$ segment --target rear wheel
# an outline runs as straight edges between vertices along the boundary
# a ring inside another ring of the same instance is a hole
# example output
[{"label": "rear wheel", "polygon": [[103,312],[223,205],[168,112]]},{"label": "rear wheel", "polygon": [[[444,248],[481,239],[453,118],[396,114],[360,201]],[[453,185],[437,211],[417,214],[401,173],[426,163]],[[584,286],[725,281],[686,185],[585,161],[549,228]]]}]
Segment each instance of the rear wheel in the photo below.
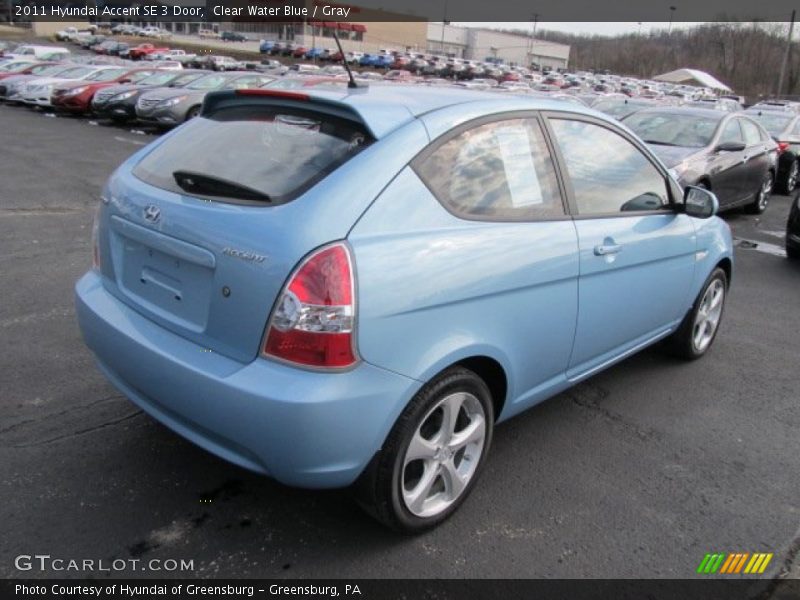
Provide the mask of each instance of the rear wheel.
[{"label": "rear wheel", "polygon": [[485,383],[473,372],[461,367],[452,367],[425,386],[415,397],[396,422],[383,448],[357,484],[358,501],[370,514],[389,527],[407,533],[419,532],[435,526],[450,516],[465,499],[473,487],[483,466],[491,443],[494,419],[491,395]]},{"label": "rear wheel", "polygon": [[781,188],[783,193],[788,195],[793,192],[797,185],[798,179],[800,176],[800,162],[796,159],[794,159],[789,167]]},{"label": "rear wheel", "polygon": [[786,246],[786,253],[788,258],[794,260],[800,260],[800,248],[796,247],[797,246],[792,246],[787,243]]},{"label": "rear wheel", "polygon": [[724,270],[717,267],[710,275],[691,309],[678,329],[667,341],[671,351],[677,356],[690,360],[698,359],[705,354],[711,346],[716,336],[724,309],[727,291],[727,276]]},{"label": "rear wheel", "polygon": [[774,174],[768,170],[764,178],[753,202],[745,207],[748,213],[755,214],[760,214],[764,212],[768,205],[774,182]]}]

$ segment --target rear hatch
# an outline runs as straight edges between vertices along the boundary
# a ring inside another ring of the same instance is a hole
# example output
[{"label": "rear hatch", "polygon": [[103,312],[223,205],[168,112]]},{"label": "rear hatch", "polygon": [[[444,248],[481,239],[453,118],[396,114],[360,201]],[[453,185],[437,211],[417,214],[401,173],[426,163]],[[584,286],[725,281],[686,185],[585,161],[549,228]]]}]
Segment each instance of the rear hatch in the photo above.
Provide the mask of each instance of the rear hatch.
[{"label": "rear hatch", "polygon": [[325,199],[326,178],[367,148],[374,141],[367,129],[352,115],[320,112],[308,105],[284,100],[280,104],[234,105],[193,120],[123,164],[108,184],[99,219],[99,247],[104,285],[115,296],[148,318],[210,350],[246,363],[256,357],[272,305],[292,270],[306,254],[321,244],[343,238],[365,206],[337,211],[318,209]]}]

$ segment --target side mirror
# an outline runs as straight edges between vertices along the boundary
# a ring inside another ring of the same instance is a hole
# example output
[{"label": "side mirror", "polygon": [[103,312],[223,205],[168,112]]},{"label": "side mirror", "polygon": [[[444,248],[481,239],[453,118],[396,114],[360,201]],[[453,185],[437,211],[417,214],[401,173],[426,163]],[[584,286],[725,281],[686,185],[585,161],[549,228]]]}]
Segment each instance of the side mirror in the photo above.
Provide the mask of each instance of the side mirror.
[{"label": "side mirror", "polygon": [[745,143],[739,142],[725,142],[716,146],[715,152],[736,152],[743,151],[746,147]]},{"label": "side mirror", "polygon": [[684,195],[684,204],[686,214],[693,217],[705,219],[714,216],[719,211],[719,202],[715,194],[706,189],[694,186],[687,186]]}]

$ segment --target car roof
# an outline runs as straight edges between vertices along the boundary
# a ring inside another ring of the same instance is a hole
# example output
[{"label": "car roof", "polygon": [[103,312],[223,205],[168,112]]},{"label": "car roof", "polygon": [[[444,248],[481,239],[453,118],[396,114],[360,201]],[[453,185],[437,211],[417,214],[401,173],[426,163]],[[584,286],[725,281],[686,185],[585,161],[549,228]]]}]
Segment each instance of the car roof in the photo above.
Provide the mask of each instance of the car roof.
[{"label": "car roof", "polygon": [[[479,102],[497,103],[498,112],[505,110],[547,110],[564,111],[566,106],[570,111],[599,117],[608,120],[600,113],[580,106],[576,104],[529,95],[513,96],[475,90],[404,85],[377,85],[354,89],[347,88],[332,90],[313,89],[298,91],[309,96],[312,100],[316,98],[337,104],[345,105],[355,112],[378,139],[407,122],[430,112],[445,108],[454,108],[462,107],[467,111],[467,105]],[[715,114],[719,111],[708,111]]]}]

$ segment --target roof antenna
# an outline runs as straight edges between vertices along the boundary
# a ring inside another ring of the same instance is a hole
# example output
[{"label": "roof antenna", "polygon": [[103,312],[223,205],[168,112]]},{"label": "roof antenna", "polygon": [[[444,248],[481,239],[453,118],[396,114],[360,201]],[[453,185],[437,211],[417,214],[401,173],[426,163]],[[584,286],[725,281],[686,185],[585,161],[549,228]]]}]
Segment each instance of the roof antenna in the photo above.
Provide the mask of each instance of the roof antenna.
[{"label": "roof antenna", "polygon": [[356,83],[353,74],[345,57],[345,55],[336,31],[334,30],[332,33],[340,54],[343,65],[346,70],[349,77],[348,88],[351,89],[362,87]]}]

